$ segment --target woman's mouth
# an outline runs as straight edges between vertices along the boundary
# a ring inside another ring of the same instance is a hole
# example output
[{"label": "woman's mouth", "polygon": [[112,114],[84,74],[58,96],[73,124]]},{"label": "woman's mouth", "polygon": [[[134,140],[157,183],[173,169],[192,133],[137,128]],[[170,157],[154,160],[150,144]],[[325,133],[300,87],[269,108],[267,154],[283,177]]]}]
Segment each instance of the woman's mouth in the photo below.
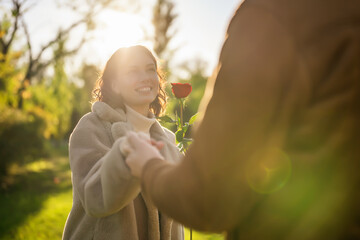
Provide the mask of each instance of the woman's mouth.
[{"label": "woman's mouth", "polygon": [[142,88],[137,88],[136,91],[140,93],[146,93],[151,91],[152,89],[152,87],[140,87]]}]

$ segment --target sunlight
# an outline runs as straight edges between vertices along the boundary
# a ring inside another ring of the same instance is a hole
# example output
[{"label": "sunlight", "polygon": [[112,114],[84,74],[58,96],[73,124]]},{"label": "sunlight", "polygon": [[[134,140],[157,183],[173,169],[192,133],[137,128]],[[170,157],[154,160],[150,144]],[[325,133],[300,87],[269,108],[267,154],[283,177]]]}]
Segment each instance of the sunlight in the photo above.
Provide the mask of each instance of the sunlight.
[{"label": "sunlight", "polygon": [[125,13],[115,13],[113,12],[101,16],[101,22],[105,25],[102,31],[105,34],[103,35],[105,40],[109,45],[104,46],[107,47],[118,47],[119,45],[123,46],[127,46],[132,44],[138,41],[143,38],[143,33],[141,27],[141,20],[139,16],[131,14]]},{"label": "sunlight", "polygon": [[94,39],[92,43],[91,51],[95,53],[94,55],[99,57],[101,62],[104,63],[108,59],[111,54],[121,47],[127,47],[132,45],[139,44],[144,45],[150,48],[153,46],[149,41],[145,41],[144,29],[147,29],[148,32],[152,27],[148,20],[142,16],[138,14],[125,13],[121,13],[112,11],[104,11],[98,18],[99,22],[97,23],[99,27],[94,34],[95,34]]}]

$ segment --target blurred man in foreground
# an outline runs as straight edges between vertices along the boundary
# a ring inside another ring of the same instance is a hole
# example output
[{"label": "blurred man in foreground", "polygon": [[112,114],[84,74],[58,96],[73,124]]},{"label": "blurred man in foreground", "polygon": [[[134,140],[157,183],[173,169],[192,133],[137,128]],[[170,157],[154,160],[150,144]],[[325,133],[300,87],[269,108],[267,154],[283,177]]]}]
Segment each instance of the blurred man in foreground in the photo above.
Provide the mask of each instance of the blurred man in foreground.
[{"label": "blurred man in foreground", "polygon": [[134,175],[141,177],[143,189],[161,211],[186,225],[202,231],[226,232],[229,239],[360,239],[360,125],[360,0],[337,1],[333,0],[248,0],[241,4],[229,25],[227,37],[222,50],[212,96],[204,112],[204,117],[194,135],[194,142],[180,164],[174,165],[163,159],[156,148],[134,134],[128,136],[133,150],[126,160]]}]

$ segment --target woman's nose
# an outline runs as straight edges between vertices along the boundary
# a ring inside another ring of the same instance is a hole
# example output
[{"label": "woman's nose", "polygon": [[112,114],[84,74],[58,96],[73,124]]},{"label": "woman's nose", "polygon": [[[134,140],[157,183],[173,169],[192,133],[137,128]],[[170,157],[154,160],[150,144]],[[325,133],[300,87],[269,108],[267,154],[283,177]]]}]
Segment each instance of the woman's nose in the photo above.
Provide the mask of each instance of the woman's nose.
[{"label": "woman's nose", "polygon": [[144,82],[148,82],[152,80],[152,74],[150,74],[146,71],[141,71],[140,80],[140,81]]}]

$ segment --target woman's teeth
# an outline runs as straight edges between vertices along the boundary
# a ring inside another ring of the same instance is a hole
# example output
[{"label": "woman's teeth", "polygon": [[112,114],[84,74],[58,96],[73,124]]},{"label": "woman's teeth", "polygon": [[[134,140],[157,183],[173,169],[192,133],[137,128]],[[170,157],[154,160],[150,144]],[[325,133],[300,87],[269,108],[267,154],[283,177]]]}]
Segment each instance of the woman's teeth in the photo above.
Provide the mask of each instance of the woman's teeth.
[{"label": "woman's teeth", "polygon": [[151,91],[151,88],[149,87],[145,87],[137,89],[138,92],[147,92]]}]

